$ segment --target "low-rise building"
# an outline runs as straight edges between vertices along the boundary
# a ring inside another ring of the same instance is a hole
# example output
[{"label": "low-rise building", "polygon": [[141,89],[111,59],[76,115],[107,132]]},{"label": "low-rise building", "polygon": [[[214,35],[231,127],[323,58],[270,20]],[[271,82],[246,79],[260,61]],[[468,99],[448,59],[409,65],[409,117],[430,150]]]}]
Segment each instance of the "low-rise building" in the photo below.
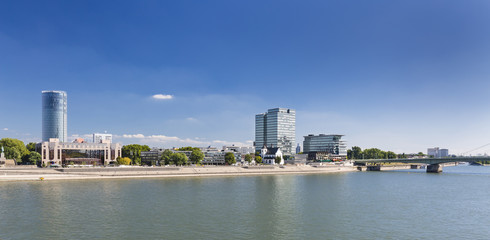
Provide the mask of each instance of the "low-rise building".
[{"label": "low-rise building", "polygon": [[207,151],[202,153],[204,153],[204,158],[202,162],[202,164],[209,165],[224,165],[226,164],[225,160],[225,156],[227,152],[231,152],[234,154],[236,162],[242,162],[242,155],[240,152],[228,151]]},{"label": "low-rise building", "polygon": [[112,142],[112,134],[102,133],[94,133],[93,136],[93,142],[96,143],[102,143],[103,140],[107,141]]},{"label": "low-rise building", "polygon": [[347,158],[347,150],[346,146],[345,141],[341,140],[344,135],[334,134],[321,134],[317,135],[309,134],[308,136],[304,136],[303,149],[303,153],[308,154],[308,161],[323,161],[346,160]]},{"label": "low-rise building", "polygon": [[117,143],[113,144],[107,141],[102,141],[102,143],[77,143],[79,142],[72,143],[60,142],[59,139],[51,138],[46,142],[39,143],[39,148],[41,152],[42,159],[41,164],[45,166],[54,165],[77,164],[86,164],[107,165],[114,161],[121,156],[121,145]]},{"label": "low-rise building", "polygon": [[154,148],[149,151],[141,151],[140,153],[141,159],[141,163],[142,165],[155,166],[162,165],[160,162],[164,149]]},{"label": "low-rise building", "polygon": [[276,164],[275,160],[278,156],[281,159],[279,164],[283,165],[284,163],[283,153],[282,152],[280,148],[274,147],[268,147],[264,145],[261,151],[262,162],[265,164],[272,164],[272,165]]}]

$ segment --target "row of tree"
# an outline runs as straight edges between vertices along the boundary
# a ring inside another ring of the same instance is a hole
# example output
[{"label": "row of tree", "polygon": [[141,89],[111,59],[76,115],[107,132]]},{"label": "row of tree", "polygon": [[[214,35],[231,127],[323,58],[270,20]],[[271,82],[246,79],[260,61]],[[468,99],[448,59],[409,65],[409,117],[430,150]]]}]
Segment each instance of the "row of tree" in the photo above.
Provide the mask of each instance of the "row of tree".
[{"label": "row of tree", "polygon": [[[347,150],[347,158],[350,159],[391,159],[400,158],[398,159],[408,158],[408,155],[404,153],[400,154],[397,154],[391,151],[384,151],[377,148],[371,148],[363,150],[359,147],[355,146],[350,149]],[[415,156],[426,156],[421,152],[420,152]]]},{"label": "row of tree", "polygon": [[[8,159],[14,159],[19,164],[34,165],[41,161],[41,155],[35,150],[36,143],[32,142],[25,145],[21,140],[10,138],[2,138],[0,141],[0,147],[4,148],[5,157]],[[168,149],[164,151],[161,159],[167,164],[183,165],[192,164],[200,164],[204,157],[204,155],[199,148],[191,147],[184,147],[177,149],[176,153]],[[122,157],[117,159],[117,163],[121,165],[141,165],[141,151],[150,151],[150,147],[146,145],[130,144],[122,147]],[[231,152],[225,153],[225,163],[229,165],[236,163],[235,155]],[[259,156],[255,156],[252,154],[245,154],[245,161],[250,162],[255,158],[255,163],[262,163],[262,158]],[[184,153],[177,151],[191,151],[189,159]]]},{"label": "row of tree", "polygon": [[36,143],[31,142],[26,145],[21,140],[10,138],[2,138],[0,141],[0,150],[3,146],[6,159],[11,159],[15,160],[17,164],[35,165],[39,161],[41,161],[41,155],[37,152],[35,150]]},{"label": "row of tree", "polygon": [[150,151],[150,147],[147,145],[132,144],[128,145],[124,145],[121,150],[121,154],[123,158],[128,158],[131,160],[131,164],[134,165],[140,165],[141,163],[141,152],[144,151]]}]

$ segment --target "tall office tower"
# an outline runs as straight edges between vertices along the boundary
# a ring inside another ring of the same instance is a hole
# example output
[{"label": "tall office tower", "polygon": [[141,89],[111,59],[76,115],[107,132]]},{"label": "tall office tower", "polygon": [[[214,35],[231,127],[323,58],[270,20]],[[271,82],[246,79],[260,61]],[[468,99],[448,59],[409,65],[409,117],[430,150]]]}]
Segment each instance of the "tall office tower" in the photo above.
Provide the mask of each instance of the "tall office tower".
[{"label": "tall office tower", "polygon": [[67,96],[66,92],[62,91],[42,91],[42,141],[44,142],[49,141],[50,138],[58,138],[60,142],[67,142]]},{"label": "tall office tower", "polygon": [[275,109],[270,109],[265,113],[257,114],[255,121],[255,148],[256,152],[261,150],[264,145],[268,147],[278,147],[286,155],[294,155],[295,135],[295,110],[284,108],[273,108]]}]

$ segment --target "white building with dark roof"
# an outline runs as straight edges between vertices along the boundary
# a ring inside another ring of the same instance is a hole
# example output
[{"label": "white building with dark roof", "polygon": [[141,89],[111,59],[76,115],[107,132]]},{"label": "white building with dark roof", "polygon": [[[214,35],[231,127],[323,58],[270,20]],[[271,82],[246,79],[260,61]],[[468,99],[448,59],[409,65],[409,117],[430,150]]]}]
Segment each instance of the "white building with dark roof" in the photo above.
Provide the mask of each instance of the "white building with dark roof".
[{"label": "white building with dark roof", "polygon": [[264,164],[276,164],[275,161],[276,158],[280,156],[281,160],[279,164],[283,166],[284,162],[283,154],[280,148],[274,147],[268,147],[264,145],[265,146],[261,149],[261,153],[262,161]]}]

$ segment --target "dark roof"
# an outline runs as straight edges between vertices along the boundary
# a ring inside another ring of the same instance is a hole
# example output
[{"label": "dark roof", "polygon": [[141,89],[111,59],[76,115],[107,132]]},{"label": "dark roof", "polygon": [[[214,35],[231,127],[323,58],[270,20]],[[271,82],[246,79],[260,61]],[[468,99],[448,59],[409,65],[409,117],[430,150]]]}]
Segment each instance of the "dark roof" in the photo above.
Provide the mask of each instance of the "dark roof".
[{"label": "dark roof", "polygon": [[267,152],[266,155],[275,155],[279,149],[280,148],[267,148]]}]

